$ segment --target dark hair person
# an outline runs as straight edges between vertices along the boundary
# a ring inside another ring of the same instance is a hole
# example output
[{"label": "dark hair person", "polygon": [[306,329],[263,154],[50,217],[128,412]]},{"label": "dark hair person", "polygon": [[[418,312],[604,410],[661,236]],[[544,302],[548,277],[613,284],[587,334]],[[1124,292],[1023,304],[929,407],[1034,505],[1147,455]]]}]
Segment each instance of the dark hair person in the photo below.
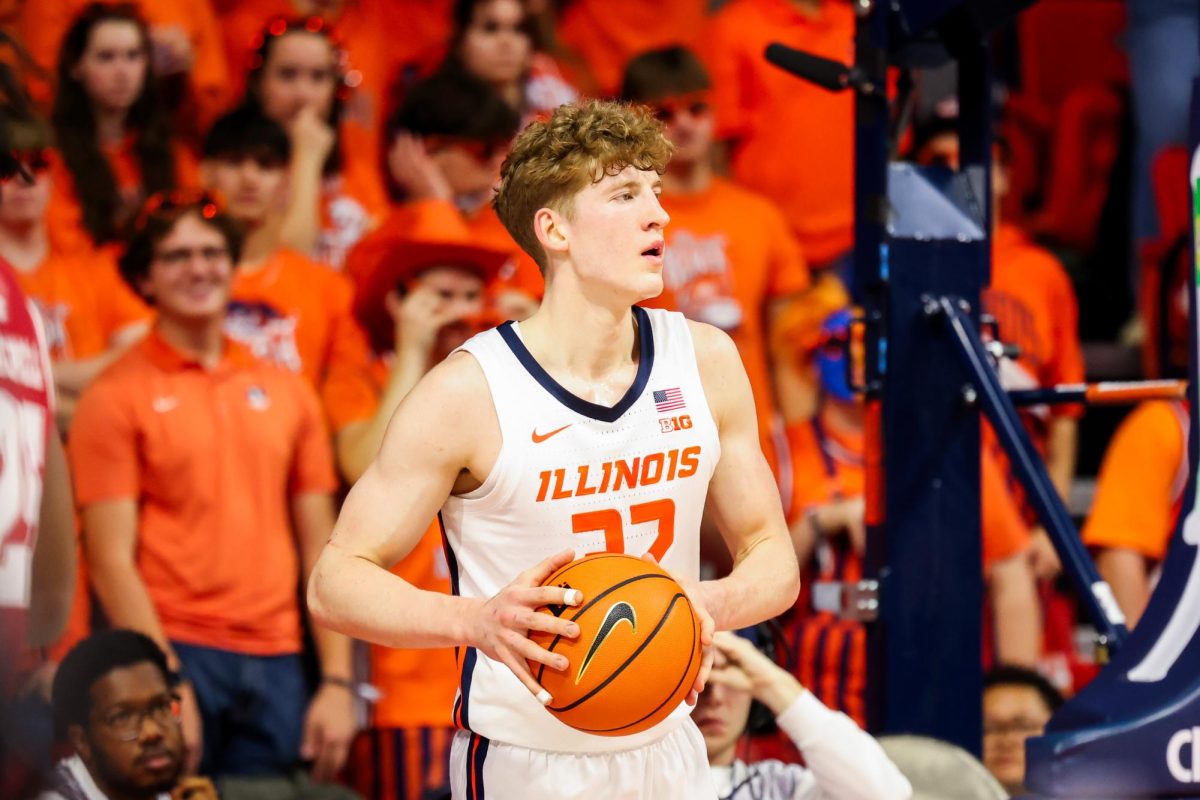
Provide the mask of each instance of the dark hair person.
[{"label": "dark hair person", "polygon": [[[54,102],[52,120],[65,173],[58,181],[57,195],[71,198],[56,207],[56,224],[80,225],[94,243],[103,244],[121,239],[123,227],[147,195],[176,187],[181,176],[175,139],[167,105],[161,100],[150,64],[150,39],[147,25],[132,3],[89,4],[69,27],[62,42],[57,67],[58,90]],[[78,220],[64,220],[60,208],[78,204]]]}]

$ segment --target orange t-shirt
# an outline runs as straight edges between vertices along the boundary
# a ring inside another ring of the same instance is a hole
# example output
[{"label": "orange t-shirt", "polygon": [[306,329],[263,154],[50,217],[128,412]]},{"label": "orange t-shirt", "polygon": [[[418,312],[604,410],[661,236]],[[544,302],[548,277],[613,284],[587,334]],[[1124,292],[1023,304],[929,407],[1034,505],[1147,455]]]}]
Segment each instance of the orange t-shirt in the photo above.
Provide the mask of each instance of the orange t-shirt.
[{"label": "orange t-shirt", "polygon": [[[1085,373],[1078,327],[1078,305],[1074,289],[1062,265],[1050,252],[1035,244],[1016,226],[1000,224],[993,238],[993,257],[992,280],[982,297],[984,310],[996,319],[1001,340],[1020,346],[1019,359],[1006,361],[1002,378],[1006,387],[1011,389],[1083,382]],[[1078,416],[1083,410],[1077,406],[1061,405],[1040,416],[1058,415]],[[1044,436],[1037,437],[1039,445],[1044,445]]]},{"label": "orange t-shirt", "polygon": [[257,357],[304,376],[321,397],[330,423],[335,431],[343,427],[346,413],[336,405],[344,394],[341,384],[356,385],[370,376],[371,357],[365,337],[352,313],[353,287],[348,278],[294,251],[280,249],[254,272],[238,271],[235,276],[230,306],[225,321],[225,334],[244,345]]},{"label": "orange t-shirt", "polygon": [[[793,610],[786,615],[783,661],[792,665],[795,676],[829,707],[844,711],[862,725],[866,723],[866,629],[856,621],[840,619],[835,612],[813,610],[814,585],[824,583],[852,583],[862,579],[862,561],[844,536],[834,534],[833,538],[816,542],[810,563],[802,566],[802,591]],[[851,499],[865,492],[864,435],[830,430],[819,421],[788,426],[788,436],[792,451],[794,507],[792,522],[813,507],[839,499]],[[1028,530],[1007,495],[1002,473],[994,460],[984,456],[981,467],[983,566],[1017,555],[1028,543]]]},{"label": "orange t-shirt", "polygon": [[768,43],[777,42],[845,63],[853,62],[854,15],[850,3],[824,0],[816,17],[803,13],[787,0],[732,0],[715,15],[705,32],[703,53],[711,73],[718,137],[733,140],[731,171],[737,181],[777,202],[795,231],[811,266],[824,264],[850,251],[853,235],[853,92],[833,93],[799,79],[766,62],[762,54]]},{"label": "orange t-shirt", "polygon": [[[217,20],[208,0],[133,0],[149,26],[152,37],[157,30],[176,28],[183,31],[191,43],[193,60],[188,79],[191,95],[189,104],[195,108],[200,127],[206,127],[230,101],[228,73]],[[38,0],[38,2],[26,2],[19,23],[19,33],[21,40],[37,63],[55,74],[61,41],[76,16],[88,5],[90,0]],[[29,90],[39,102],[48,105],[52,94],[52,88],[43,82],[30,82]]]},{"label": "orange t-shirt", "polygon": [[22,288],[38,307],[46,335],[48,350],[52,361],[85,359],[104,353],[111,346],[114,335],[131,326],[148,322],[153,313],[129,288],[119,274],[115,263],[107,253],[94,251],[90,256],[50,256],[31,272],[16,271]]},{"label": "orange t-shirt", "polygon": [[[370,680],[383,694],[382,699],[374,705],[372,723],[376,728],[430,726],[452,727],[452,708],[458,684],[458,675],[454,649],[394,649],[372,645],[370,649]],[[419,589],[450,594],[451,586],[439,522],[435,520],[411,553],[393,568],[392,572]]]},{"label": "orange t-shirt", "polygon": [[561,42],[580,56],[589,68],[602,95],[615,96],[619,91],[625,67],[629,60],[643,52],[677,44],[693,45],[699,42],[708,4],[701,0],[664,0],[652,3],[641,0],[577,0],[567,5],[558,24],[558,34]]},{"label": "orange t-shirt", "polygon": [[[362,159],[345,158],[342,172],[324,179],[320,199],[321,228],[313,258],[338,270],[342,269],[349,253],[362,238],[377,226],[387,210],[386,196],[376,167]],[[348,147],[343,139],[343,153],[354,151],[355,147]],[[350,129],[343,125],[343,134]]]},{"label": "orange t-shirt", "polygon": [[168,639],[254,655],[292,654],[301,650],[298,555],[290,521],[290,497],[307,493],[331,493],[336,487],[329,442],[315,395],[300,378],[254,358],[237,344],[230,341],[218,366],[208,370],[168,345],[155,330],[98,378],[80,400],[72,426],[70,455],[77,501],[82,507],[111,500],[135,500],[138,506],[137,565]]},{"label": "orange t-shirt", "polygon": [[1092,508],[1082,531],[1082,539],[1089,547],[1129,549],[1157,562],[1164,557],[1175,527],[1188,477],[1187,438],[1190,422],[1186,405],[1177,402],[1153,401],[1139,405],[1120,425],[1110,443],[1101,467]]},{"label": "orange t-shirt", "polygon": [[[48,232],[55,249],[64,252],[80,252],[92,250],[96,245],[83,223],[83,213],[73,176],[59,153],[51,150],[50,157],[51,192],[46,215]],[[135,136],[129,135],[119,145],[103,148],[117,184],[121,207],[112,211],[118,219],[132,218],[145,200],[146,192],[142,186],[141,171],[134,148]],[[198,184],[199,170],[194,155],[183,146],[176,146],[175,151],[175,187],[194,187]]]},{"label": "orange t-shirt", "polygon": [[803,292],[810,281],[801,251],[778,209],[764,198],[718,177],[704,192],[692,195],[664,195],[661,200],[672,221],[667,227],[663,293],[642,305],[680,311],[693,320],[710,323],[728,332],[737,346],[752,386],[761,438],[767,438],[775,413],[775,401],[766,340],[769,302]]}]

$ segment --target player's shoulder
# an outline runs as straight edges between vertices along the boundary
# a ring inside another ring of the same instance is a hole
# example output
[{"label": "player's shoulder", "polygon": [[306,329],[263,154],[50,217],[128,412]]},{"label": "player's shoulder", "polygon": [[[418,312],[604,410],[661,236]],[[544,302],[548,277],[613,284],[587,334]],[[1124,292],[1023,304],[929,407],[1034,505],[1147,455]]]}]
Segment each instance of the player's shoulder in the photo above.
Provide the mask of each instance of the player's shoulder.
[{"label": "player's shoulder", "polygon": [[409,395],[422,405],[432,405],[443,410],[444,417],[449,419],[460,413],[476,411],[491,403],[489,386],[482,367],[474,355],[462,349],[452,353],[426,373]]},{"label": "player's shoulder", "polygon": [[710,324],[688,319],[686,325],[691,336],[697,360],[703,374],[706,366],[717,369],[727,369],[735,363],[740,365],[740,356],[736,346],[728,333]]}]

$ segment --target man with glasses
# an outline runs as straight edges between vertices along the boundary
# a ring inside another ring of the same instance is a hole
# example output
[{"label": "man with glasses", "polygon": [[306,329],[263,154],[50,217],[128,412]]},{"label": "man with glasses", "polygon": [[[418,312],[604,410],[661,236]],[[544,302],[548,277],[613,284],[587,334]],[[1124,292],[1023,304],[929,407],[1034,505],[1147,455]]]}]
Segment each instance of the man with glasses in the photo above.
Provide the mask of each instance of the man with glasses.
[{"label": "man with glasses", "polygon": [[131,630],[114,630],[97,633],[76,645],[62,661],[53,685],[54,719],[59,735],[69,741],[76,754],[57,765],[50,787],[38,800],[144,800],[172,798],[195,800],[209,800],[217,795],[206,779],[181,778],[184,772],[184,752],[174,690],[174,676],[168,671],[166,656],[149,637]]},{"label": "man with glasses", "polygon": [[1041,675],[1033,670],[1016,666],[1001,666],[995,668],[985,676],[983,702],[984,719],[983,762],[991,774],[1015,797],[1024,793],[1025,769],[1025,743],[1028,738],[1042,734],[1051,716],[1063,702],[1061,694]]},{"label": "man with glasses", "polygon": [[307,782],[296,770],[301,760],[312,761],[311,778],[328,782],[341,767],[355,729],[349,640],[319,627],[312,629],[321,681],[311,697],[302,664],[302,619],[296,590],[332,531],[334,476],[329,441],[315,394],[300,376],[257,359],[223,333],[234,270],[243,244],[239,228],[207,195],[178,195],[151,197],[119,263],[125,281],[154,307],[157,315],[151,334],[108,369],[81,398],[71,432],[71,456],[84,530],[84,546],[95,592],[110,622],[146,633],[165,651],[171,668],[182,671],[181,709],[185,749],[192,764],[202,752],[201,770],[219,780],[223,797],[262,797],[268,790],[254,781]]}]

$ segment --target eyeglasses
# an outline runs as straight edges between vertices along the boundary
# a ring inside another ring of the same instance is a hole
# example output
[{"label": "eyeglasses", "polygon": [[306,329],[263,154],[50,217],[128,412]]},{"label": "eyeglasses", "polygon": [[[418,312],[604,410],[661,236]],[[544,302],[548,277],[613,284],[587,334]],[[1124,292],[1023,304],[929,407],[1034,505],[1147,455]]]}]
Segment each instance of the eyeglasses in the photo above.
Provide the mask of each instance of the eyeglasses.
[{"label": "eyeglasses", "polygon": [[153,260],[171,267],[179,266],[190,263],[198,256],[207,264],[212,264],[229,257],[229,250],[224,247],[205,247],[196,249],[188,248],[178,248],[155,254]]},{"label": "eyeglasses", "polygon": [[985,721],[984,736],[999,736],[1007,734],[1013,734],[1025,736],[1032,736],[1040,733],[1044,726],[1036,721],[1021,717],[1016,718],[1018,719]]},{"label": "eyeglasses", "polygon": [[699,117],[710,113],[711,103],[708,93],[703,93],[663,99],[655,102],[650,105],[656,117],[665,124],[672,124],[680,114],[686,111],[691,117]]},{"label": "eyeglasses", "polygon": [[100,721],[113,737],[121,741],[135,741],[140,735],[146,719],[150,719],[162,729],[179,725],[178,697],[170,695],[157,698],[139,709],[128,707],[114,709],[103,716]]},{"label": "eyeglasses", "polygon": [[210,220],[216,217],[220,209],[220,204],[215,196],[205,191],[197,190],[178,190],[167,192],[160,192],[150,196],[144,203],[136,219],[134,226],[134,231],[142,231],[153,218],[177,218],[190,211],[196,211],[203,219]]},{"label": "eyeglasses", "polygon": [[15,151],[13,155],[19,162],[27,167],[31,172],[38,173],[48,170],[50,165],[49,156],[49,150],[44,148],[36,148],[32,149]]}]

